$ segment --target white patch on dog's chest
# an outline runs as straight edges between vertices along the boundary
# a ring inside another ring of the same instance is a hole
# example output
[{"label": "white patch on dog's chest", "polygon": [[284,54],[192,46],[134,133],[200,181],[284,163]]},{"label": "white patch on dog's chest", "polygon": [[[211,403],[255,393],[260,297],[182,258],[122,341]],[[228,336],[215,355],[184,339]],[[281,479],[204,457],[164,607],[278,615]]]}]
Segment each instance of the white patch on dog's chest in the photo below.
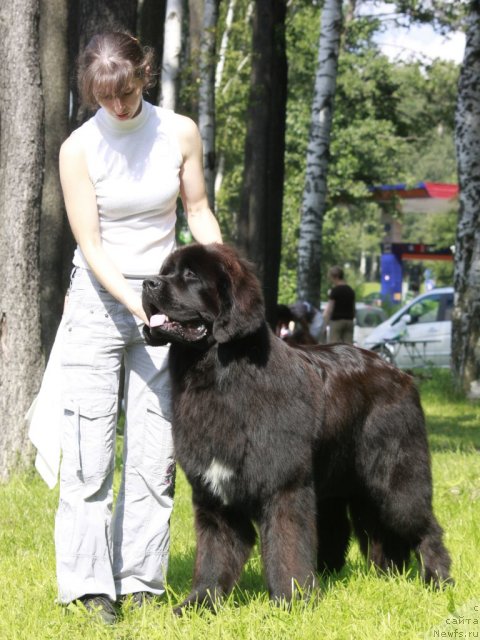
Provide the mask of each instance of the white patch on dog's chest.
[{"label": "white patch on dog's chest", "polygon": [[212,492],[221,499],[224,504],[228,505],[228,486],[229,482],[234,475],[234,471],[213,458],[210,466],[203,475],[203,479],[209,486]]}]

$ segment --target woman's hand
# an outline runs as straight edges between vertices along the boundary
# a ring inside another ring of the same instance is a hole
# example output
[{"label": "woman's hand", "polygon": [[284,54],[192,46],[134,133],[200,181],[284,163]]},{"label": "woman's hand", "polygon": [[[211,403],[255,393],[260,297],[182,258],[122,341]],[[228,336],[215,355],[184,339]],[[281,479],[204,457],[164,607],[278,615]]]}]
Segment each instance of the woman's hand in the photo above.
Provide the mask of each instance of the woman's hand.
[{"label": "woman's hand", "polygon": [[147,316],[143,307],[141,297],[132,290],[132,292],[125,301],[125,305],[131,313],[141,320],[146,326],[149,326],[149,322]]}]

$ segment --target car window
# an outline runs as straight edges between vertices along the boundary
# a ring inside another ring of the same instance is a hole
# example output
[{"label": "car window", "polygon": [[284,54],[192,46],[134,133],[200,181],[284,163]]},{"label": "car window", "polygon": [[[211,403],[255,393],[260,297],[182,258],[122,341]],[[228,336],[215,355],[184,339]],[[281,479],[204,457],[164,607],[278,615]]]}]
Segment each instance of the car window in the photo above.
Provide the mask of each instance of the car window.
[{"label": "car window", "polygon": [[411,306],[408,312],[411,318],[410,324],[417,324],[437,321],[440,305],[440,297],[438,296],[424,298]]},{"label": "car window", "polygon": [[386,318],[386,314],[382,309],[370,308],[357,308],[356,313],[356,324],[360,327],[375,327],[382,323]]}]

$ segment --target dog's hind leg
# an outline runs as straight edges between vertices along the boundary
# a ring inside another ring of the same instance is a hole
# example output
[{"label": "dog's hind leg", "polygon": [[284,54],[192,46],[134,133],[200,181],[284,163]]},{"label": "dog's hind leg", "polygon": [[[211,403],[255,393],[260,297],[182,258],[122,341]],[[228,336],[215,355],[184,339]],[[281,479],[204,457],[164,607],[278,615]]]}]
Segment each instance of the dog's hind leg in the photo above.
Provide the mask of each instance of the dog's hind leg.
[{"label": "dog's hind leg", "polygon": [[[438,584],[449,577],[449,556],[442,542],[442,532],[432,512],[432,478],[425,422],[418,395],[414,389],[407,386],[395,402],[385,406],[380,403],[373,409],[364,426],[358,446],[356,463],[362,488],[362,501],[367,507],[365,519],[369,521],[364,528],[370,539],[381,543],[386,565],[393,564],[399,567],[407,562],[412,551],[416,551],[422,564],[425,580]],[[361,509],[357,507],[357,518],[364,518]]]},{"label": "dog's hind leg", "polygon": [[334,571],[339,572],[344,565],[351,533],[351,528],[347,513],[347,504],[344,499],[336,498],[331,498],[317,501],[316,513],[317,527],[317,567],[319,572],[326,571],[332,572]]},{"label": "dog's hind leg", "polygon": [[216,600],[230,593],[240,576],[243,567],[249,556],[256,539],[255,529],[248,515],[232,508],[220,506],[202,506],[194,504],[195,515],[196,541],[197,545],[192,590],[188,597],[174,610],[177,615],[181,613],[183,609],[193,605],[204,605],[214,609]]},{"label": "dog's hind leg", "polygon": [[378,516],[374,514],[373,510],[368,501],[357,497],[356,499],[351,501],[349,506],[350,516],[356,537],[363,555],[368,562],[372,564],[378,569],[382,571],[386,571],[388,567],[388,562],[385,556],[383,546],[381,540],[381,533],[378,526]]},{"label": "dog's hind leg", "polygon": [[454,582],[450,575],[450,566],[451,562],[449,554],[442,541],[442,529],[432,514],[432,520],[425,534],[421,536],[420,542],[416,548],[416,552],[422,571],[422,575],[426,583],[431,582],[435,587],[439,588],[446,584],[450,584]]},{"label": "dog's hind leg", "polygon": [[259,522],[263,562],[270,596],[273,600],[289,602],[298,592],[309,592],[314,586],[314,578],[316,566],[316,547],[315,499],[313,487],[303,487],[277,493],[264,505]]},{"label": "dog's hind leg", "polygon": [[411,550],[411,545],[393,532],[388,530],[381,524],[379,513],[372,504],[366,499],[357,498],[350,503],[350,514],[355,533],[364,557],[381,572],[385,572],[395,569],[400,571],[404,569],[408,562]]},{"label": "dog's hind leg", "polygon": [[442,540],[442,531],[429,507],[425,503],[415,505],[415,501],[412,497],[411,504],[416,507],[410,513],[407,508],[400,512],[396,510],[402,501],[398,501],[394,506],[390,503],[388,520],[381,510],[369,505],[368,501],[356,502],[350,505],[350,512],[355,531],[363,553],[368,560],[383,572],[395,568],[401,571],[408,563],[412,550],[416,553],[422,572],[422,576],[426,582],[431,582],[436,586],[451,582],[449,575],[450,558]]}]

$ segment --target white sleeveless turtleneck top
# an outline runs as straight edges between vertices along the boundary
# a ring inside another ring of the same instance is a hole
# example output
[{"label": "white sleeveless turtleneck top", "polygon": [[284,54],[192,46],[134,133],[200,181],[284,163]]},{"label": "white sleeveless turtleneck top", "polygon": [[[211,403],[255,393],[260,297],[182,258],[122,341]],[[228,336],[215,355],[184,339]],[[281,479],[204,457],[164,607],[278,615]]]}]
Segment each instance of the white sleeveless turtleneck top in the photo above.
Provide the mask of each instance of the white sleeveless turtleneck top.
[{"label": "white sleeveless turtleneck top", "polygon": [[[142,278],[157,274],[164,259],[175,247],[176,202],[179,191],[179,173],[182,162],[182,156],[173,125],[174,112],[143,102],[141,112],[132,120],[118,121],[101,108],[95,115],[75,131],[72,135],[79,136],[85,152],[89,174],[95,190],[99,216],[101,238],[104,250],[126,277]],[[73,265],[89,268],[81,250],[77,245]]]}]

